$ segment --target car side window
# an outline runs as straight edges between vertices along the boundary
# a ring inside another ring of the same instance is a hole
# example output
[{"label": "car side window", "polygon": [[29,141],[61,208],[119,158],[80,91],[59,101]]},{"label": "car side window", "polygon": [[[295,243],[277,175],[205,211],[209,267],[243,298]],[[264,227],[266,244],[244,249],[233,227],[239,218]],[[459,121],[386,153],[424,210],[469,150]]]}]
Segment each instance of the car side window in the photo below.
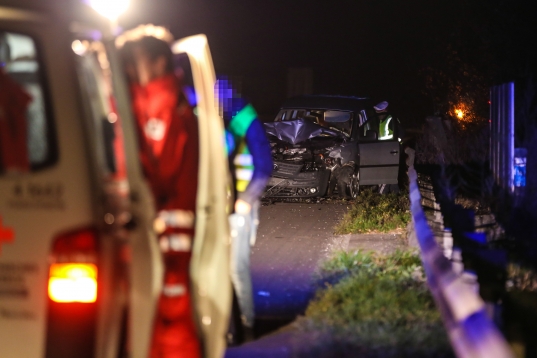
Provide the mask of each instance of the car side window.
[{"label": "car side window", "polygon": [[25,173],[53,166],[57,160],[56,144],[52,124],[52,120],[45,91],[42,69],[37,48],[34,39],[27,35],[0,30],[0,173]]},{"label": "car side window", "polygon": [[373,141],[377,141],[379,136],[379,119],[374,111],[362,111],[361,116],[365,117],[365,121],[359,129],[360,136],[360,140],[369,142]]},{"label": "car side window", "polygon": [[282,121],[286,120],[288,115],[287,116],[287,111],[283,110],[280,110],[280,111],[276,117],[274,121],[276,122],[281,121]]},{"label": "car side window", "polygon": [[360,127],[360,137],[362,141],[383,141],[394,140],[394,136],[395,120],[390,113],[385,112],[383,113],[378,113],[372,110],[366,112],[362,110],[361,116],[365,116],[366,120],[364,124]]}]

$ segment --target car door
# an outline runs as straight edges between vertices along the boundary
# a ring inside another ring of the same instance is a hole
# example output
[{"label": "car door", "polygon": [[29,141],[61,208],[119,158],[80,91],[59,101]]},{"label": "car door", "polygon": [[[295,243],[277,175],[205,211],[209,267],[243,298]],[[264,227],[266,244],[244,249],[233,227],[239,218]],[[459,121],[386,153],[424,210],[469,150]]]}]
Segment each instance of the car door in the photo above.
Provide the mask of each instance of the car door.
[{"label": "car door", "polygon": [[[400,145],[397,139],[396,127],[394,118],[389,120],[387,112],[380,119],[374,111],[372,111],[366,114],[364,110],[360,115],[367,119],[359,128],[360,174],[360,185],[398,184],[398,177],[400,150]],[[392,135],[386,135],[386,126],[393,126]]]},{"label": "car door", "polygon": [[223,122],[217,111],[214,94],[215,74],[206,35],[196,35],[178,41],[172,46],[172,50],[184,72],[183,84],[194,88],[195,96],[191,96],[190,100],[198,119],[200,148],[199,173],[195,235],[190,269],[193,299],[198,326],[201,330],[205,356],[217,358],[223,356],[226,344],[224,339],[226,335],[231,305],[231,286],[229,272],[229,251],[230,237],[227,214],[229,179],[223,136]]}]

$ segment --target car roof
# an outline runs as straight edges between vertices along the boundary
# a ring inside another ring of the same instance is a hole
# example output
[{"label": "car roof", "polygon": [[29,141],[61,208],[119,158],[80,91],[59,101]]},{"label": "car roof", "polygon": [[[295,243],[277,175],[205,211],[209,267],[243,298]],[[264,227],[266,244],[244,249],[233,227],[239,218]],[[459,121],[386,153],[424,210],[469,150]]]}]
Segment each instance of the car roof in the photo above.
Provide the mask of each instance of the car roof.
[{"label": "car roof", "polygon": [[302,95],[287,99],[281,107],[282,109],[293,108],[318,109],[330,109],[352,111],[358,112],[364,109],[371,108],[372,105],[368,97],[335,96],[329,95]]}]

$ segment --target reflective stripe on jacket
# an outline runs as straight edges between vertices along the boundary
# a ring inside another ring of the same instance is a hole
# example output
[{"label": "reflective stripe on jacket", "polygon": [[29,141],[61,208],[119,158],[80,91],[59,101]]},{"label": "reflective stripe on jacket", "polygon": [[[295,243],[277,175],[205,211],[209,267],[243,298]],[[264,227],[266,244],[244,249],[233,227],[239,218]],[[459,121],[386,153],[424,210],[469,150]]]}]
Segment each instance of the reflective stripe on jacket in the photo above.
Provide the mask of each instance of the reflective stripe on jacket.
[{"label": "reflective stripe on jacket", "polygon": [[228,132],[231,133],[234,141],[233,145],[228,145],[228,156],[235,148],[235,157],[233,158],[233,162],[235,169],[236,188],[237,192],[244,192],[248,186],[252,178],[254,170],[253,159],[246,142],[246,134],[252,123],[257,118],[257,114],[255,110],[251,105],[247,105],[233,117],[229,125]]}]

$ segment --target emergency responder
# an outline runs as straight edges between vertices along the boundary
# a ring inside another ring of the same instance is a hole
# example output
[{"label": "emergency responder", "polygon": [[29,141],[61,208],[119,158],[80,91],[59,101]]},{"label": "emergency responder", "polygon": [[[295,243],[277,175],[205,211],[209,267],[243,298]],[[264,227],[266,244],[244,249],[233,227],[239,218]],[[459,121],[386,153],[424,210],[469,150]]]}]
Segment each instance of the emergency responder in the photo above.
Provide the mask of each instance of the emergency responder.
[{"label": "emergency responder", "polygon": [[391,114],[387,112],[388,102],[384,101],[374,106],[374,108],[378,115],[380,123],[379,128],[379,140],[389,140],[393,138],[393,126],[392,119],[393,119]]},{"label": "emergency responder", "polygon": [[217,81],[216,96],[219,101],[220,114],[224,120],[226,131],[226,140],[231,171],[234,181],[235,200],[233,212],[230,216],[230,223],[232,240],[231,249],[231,278],[238,303],[242,327],[243,339],[248,340],[253,339],[254,313],[250,267],[250,246],[255,244],[258,222],[258,214],[261,196],[272,173],[273,166],[271,154],[271,149],[262,124],[257,117],[257,114],[252,105],[248,104],[234,88],[230,80],[224,77]]},{"label": "emergency responder", "polygon": [[389,104],[387,101],[383,101],[374,106],[374,108],[379,118],[379,140],[390,140],[394,138],[394,131],[397,136],[398,142],[402,144],[405,137],[405,131],[397,117],[394,118],[391,113],[388,112],[388,108]]},{"label": "emergency responder", "polygon": [[140,154],[142,165],[154,195],[158,216],[155,222],[155,229],[159,235],[159,242],[165,265],[163,288],[158,304],[155,320],[150,357],[201,357],[200,341],[197,335],[191,304],[189,267],[194,226],[197,189],[198,167],[198,135],[197,120],[181,92],[178,81],[173,72],[172,52],[167,42],[150,36],[145,36],[127,46],[135,63],[135,79],[139,82],[132,85],[133,109],[136,117],[140,141]]}]

